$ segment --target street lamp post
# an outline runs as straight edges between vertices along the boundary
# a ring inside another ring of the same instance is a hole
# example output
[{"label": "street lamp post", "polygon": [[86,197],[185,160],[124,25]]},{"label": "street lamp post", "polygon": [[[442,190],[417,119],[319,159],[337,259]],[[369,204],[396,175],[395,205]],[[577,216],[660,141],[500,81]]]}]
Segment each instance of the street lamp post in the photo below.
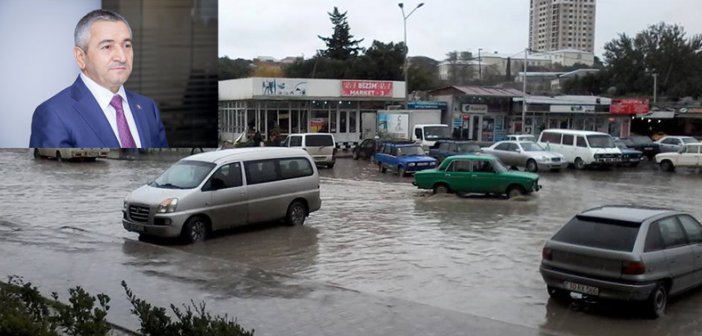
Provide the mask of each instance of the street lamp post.
[{"label": "street lamp post", "polygon": [[405,50],[403,72],[404,70],[405,98],[405,109],[408,109],[408,56],[407,35],[407,31],[406,26],[407,20],[412,14],[416,10],[424,5],[424,3],[419,3],[413,10],[408,13],[410,14],[405,15],[403,3],[397,3],[402,12],[404,29],[404,42]]},{"label": "street lamp post", "polygon": [[478,48],[478,52],[479,72],[479,81],[482,81],[482,68],[481,51],[483,50],[482,48]]}]

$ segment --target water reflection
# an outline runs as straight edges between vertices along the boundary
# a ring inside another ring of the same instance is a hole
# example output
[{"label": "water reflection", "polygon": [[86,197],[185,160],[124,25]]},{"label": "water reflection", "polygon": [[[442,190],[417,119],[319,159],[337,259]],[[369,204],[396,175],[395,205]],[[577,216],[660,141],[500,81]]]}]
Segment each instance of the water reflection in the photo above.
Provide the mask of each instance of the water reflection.
[{"label": "water reflection", "polygon": [[[122,251],[127,258],[122,264],[155,279],[165,279],[196,286],[201,290],[215,296],[247,298],[264,298],[268,297],[289,298],[298,298],[303,297],[314,291],[315,287],[289,275],[272,272],[231,260],[225,260],[201,255],[196,257],[189,253],[181,253],[171,248],[155,246],[150,244],[126,239],[122,246]],[[200,244],[199,249],[208,242]]]}]

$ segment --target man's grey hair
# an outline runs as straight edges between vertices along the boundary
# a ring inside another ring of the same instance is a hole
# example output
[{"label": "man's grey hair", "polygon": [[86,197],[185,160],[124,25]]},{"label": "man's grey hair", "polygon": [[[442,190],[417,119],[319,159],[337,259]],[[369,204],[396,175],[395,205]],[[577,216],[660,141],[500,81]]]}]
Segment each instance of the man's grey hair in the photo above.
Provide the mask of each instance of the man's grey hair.
[{"label": "man's grey hair", "polygon": [[102,9],[98,9],[90,12],[83,17],[78,23],[74,32],[74,40],[75,46],[87,51],[87,49],[90,37],[90,29],[93,23],[97,21],[108,21],[113,22],[122,21],[127,25],[131,36],[132,33],[131,28],[125,18],[116,12]]}]

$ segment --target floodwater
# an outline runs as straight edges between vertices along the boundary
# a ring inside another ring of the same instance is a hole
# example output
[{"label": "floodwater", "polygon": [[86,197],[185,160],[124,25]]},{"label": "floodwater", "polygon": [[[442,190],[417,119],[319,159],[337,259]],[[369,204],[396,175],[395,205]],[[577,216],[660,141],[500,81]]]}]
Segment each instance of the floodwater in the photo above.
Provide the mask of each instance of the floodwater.
[{"label": "floodwater", "polygon": [[[442,312],[447,316],[464,314],[524,327],[543,333],[578,335],[622,335],[701,334],[702,293],[694,291],[670,303],[666,315],[658,320],[646,320],[631,312],[630,307],[614,304],[563,303],[550,300],[538,270],[543,242],[577,212],[600,205],[625,204],[671,207],[686,210],[702,220],[698,191],[702,189],[702,174],[696,171],[660,172],[655,165],[645,162],[638,167],[603,171],[575,171],[567,169],[559,173],[542,173],[540,183],[544,189],[529,196],[511,200],[472,196],[432,195],[411,185],[412,178],[381,173],[366,160],[339,159],[334,169],[320,168],[322,209],[310,215],[303,227],[287,227],[271,223],[224,232],[203,243],[189,246],[167,243],[158,248],[158,258],[149,260],[151,242],[136,242],[136,234],[126,232],[121,225],[122,200],[127,193],[153,178],[185,154],[171,153],[151,155],[136,161],[102,160],[92,163],[77,163],[34,160],[27,151],[3,151],[0,156],[0,247],[9,259],[22,260],[22,246],[33,251],[40,248],[72,255],[79,259],[92,253],[106,253],[136,272],[147,265],[169,264],[167,260],[199,256],[197,269],[207,268],[207,272],[188,272],[189,265],[180,265],[179,281],[199,284],[201,288],[216,288],[222,284],[218,279],[231,277],[229,269],[220,265],[241,265],[248,280],[236,295],[292,298],[304,296],[315,290],[299,283],[299,279],[350,290],[354,293],[397,300]],[[149,273],[153,280],[176,272],[171,269]],[[122,249],[101,249],[105,243],[122,243]],[[280,276],[297,279],[294,284],[276,280]],[[257,288],[256,283],[267,282],[266,288]],[[52,258],[39,252],[34,258]],[[2,269],[2,274],[11,274],[15,270]]]}]

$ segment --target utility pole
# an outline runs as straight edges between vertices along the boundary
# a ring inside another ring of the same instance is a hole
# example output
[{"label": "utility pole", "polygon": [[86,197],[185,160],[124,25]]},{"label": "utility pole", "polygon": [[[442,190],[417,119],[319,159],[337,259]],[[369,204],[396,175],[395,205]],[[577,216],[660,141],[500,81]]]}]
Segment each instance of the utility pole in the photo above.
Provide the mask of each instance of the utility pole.
[{"label": "utility pole", "polygon": [[654,73],[652,74],[653,78],[653,105],[656,105],[657,103],[657,78],[658,74],[656,73]]},{"label": "utility pole", "polygon": [[525,134],[526,132],[526,122],[527,104],[526,100],[527,78],[527,68],[528,52],[529,48],[525,48],[524,54],[523,77],[523,86],[522,99],[523,97],[522,106],[522,119],[521,123],[522,127],[522,133]]},{"label": "utility pole", "polygon": [[479,71],[479,81],[482,82],[482,65],[481,54],[482,48],[478,48],[478,53]]}]

